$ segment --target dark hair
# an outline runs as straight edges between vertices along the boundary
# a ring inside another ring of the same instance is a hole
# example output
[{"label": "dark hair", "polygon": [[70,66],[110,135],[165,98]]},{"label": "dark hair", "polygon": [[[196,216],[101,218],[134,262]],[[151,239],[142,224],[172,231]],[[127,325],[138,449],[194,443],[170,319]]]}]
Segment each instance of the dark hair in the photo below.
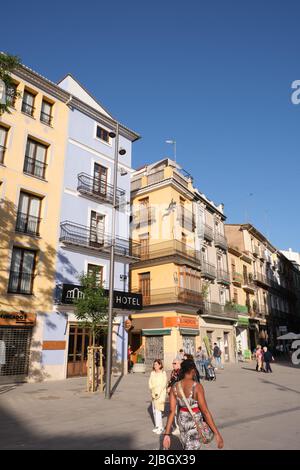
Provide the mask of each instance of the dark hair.
[{"label": "dark hair", "polygon": [[194,361],[190,359],[185,359],[187,360],[182,361],[179,376],[179,380],[182,380],[185,376],[185,375],[193,370],[197,371],[197,368]]},{"label": "dark hair", "polygon": [[180,349],[179,352],[184,352],[183,349]]},{"label": "dark hair", "polygon": [[160,369],[163,369],[163,364],[161,360],[159,359],[155,359],[153,362],[153,371],[154,369],[154,364],[157,363],[160,365]]}]

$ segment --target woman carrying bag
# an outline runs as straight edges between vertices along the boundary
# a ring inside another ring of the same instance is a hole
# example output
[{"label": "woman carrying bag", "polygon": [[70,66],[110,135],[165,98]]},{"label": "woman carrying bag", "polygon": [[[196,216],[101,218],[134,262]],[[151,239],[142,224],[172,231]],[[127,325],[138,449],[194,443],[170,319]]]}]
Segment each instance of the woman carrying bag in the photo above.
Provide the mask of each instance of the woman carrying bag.
[{"label": "woman carrying bag", "polygon": [[176,410],[176,403],[178,403],[179,408],[178,423],[181,440],[184,450],[200,450],[203,444],[208,444],[215,437],[218,449],[223,448],[224,444],[223,439],[214,422],[205,400],[204,390],[201,384],[197,383],[194,379],[196,368],[194,361],[188,360],[184,360],[181,365],[180,381],[174,385],[170,393],[170,413],[168,419],[163,441],[163,445],[164,449],[170,449],[170,433]]},{"label": "woman carrying bag", "polygon": [[153,364],[153,369],[150,375],[149,382],[149,388],[151,392],[153,413],[155,425],[153,432],[157,434],[162,434],[163,430],[164,430],[162,420],[162,412],[164,411],[167,391],[167,375],[165,371],[163,371],[163,365],[161,359],[156,359]]}]

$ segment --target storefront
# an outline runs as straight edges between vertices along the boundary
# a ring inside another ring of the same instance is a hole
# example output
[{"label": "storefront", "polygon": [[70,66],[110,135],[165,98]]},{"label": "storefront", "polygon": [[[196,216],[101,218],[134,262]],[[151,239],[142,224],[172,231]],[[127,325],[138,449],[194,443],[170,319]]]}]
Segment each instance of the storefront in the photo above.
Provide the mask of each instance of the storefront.
[{"label": "storefront", "polygon": [[240,355],[244,356],[245,352],[249,350],[249,317],[238,315],[238,319],[236,329],[236,340],[237,354]]},{"label": "storefront", "polygon": [[0,383],[12,383],[26,381],[29,374],[30,358],[30,351],[33,328],[36,322],[36,315],[22,312],[12,313],[8,313],[0,312]]},{"label": "storefront", "polygon": [[200,331],[202,342],[201,346],[205,348],[207,354],[211,356],[215,342],[218,345],[222,352],[222,362],[236,362],[236,336],[234,323],[237,321],[230,318],[218,318],[211,316],[200,316]]}]

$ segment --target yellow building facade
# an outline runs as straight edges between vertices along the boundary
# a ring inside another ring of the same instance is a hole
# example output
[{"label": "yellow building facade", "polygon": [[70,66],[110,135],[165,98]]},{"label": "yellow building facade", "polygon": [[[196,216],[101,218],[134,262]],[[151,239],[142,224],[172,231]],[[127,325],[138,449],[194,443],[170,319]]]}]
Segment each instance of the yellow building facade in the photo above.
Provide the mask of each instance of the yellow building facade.
[{"label": "yellow building facade", "polygon": [[[224,353],[224,360],[235,361],[235,333],[234,324],[237,319],[235,312],[229,311],[226,304],[230,303],[229,279],[227,256],[227,246],[224,233],[222,208],[215,206],[194,188],[192,177],[171,160],[165,159],[136,171],[133,177],[131,189],[132,199],[132,238],[140,243],[139,261],[131,266],[131,291],[143,294],[143,311],[132,315],[133,327],[129,341],[133,350],[138,352],[143,351],[148,366],[157,358],[163,359],[166,369],[171,368],[173,360],[181,349],[193,356],[199,346],[211,350],[215,342],[219,344]],[[211,222],[211,228],[205,221]]]},{"label": "yellow building facade", "polygon": [[43,316],[52,311],[55,270],[61,197],[69,110],[66,104],[68,95],[59,89],[56,85],[24,66],[20,66],[12,75],[14,87],[22,95],[14,99],[14,90],[9,90],[11,96],[11,113],[4,113],[0,118],[0,219],[1,225],[0,248],[0,340],[4,353],[0,371],[0,380],[8,381],[20,378],[38,380],[43,379],[42,349],[47,346],[42,342]]}]

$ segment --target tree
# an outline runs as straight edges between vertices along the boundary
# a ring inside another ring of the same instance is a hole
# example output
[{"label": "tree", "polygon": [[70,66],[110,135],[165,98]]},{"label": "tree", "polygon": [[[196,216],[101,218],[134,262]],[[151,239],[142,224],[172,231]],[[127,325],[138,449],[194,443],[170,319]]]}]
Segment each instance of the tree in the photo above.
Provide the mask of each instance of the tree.
[{"label": "tree", "polygon": [[6,89],[6,104],[0,104],[0,116],[5,112],[10,113],[10,109],[13,105],[15,98],[22,96],[20,93],[14,90],[13,85],[13,81],[11,77],[11,73],[21,64],[20,58],[16,56],[2,53],[0,53],[0,80],[4,82]]},{"label": "tree", "polygon": [[92,333],[93,342],[93,346],[95,346],[95,341],[96,337],[99,332],[107,329],[108,302],[108,298],[102,286],[98,286],[97,283],[96,274],[82,274],[79,278],[82,289],[83,296],[75,302],[75,310],[74,314],[80,323],[80,326],[90,328]]}]

